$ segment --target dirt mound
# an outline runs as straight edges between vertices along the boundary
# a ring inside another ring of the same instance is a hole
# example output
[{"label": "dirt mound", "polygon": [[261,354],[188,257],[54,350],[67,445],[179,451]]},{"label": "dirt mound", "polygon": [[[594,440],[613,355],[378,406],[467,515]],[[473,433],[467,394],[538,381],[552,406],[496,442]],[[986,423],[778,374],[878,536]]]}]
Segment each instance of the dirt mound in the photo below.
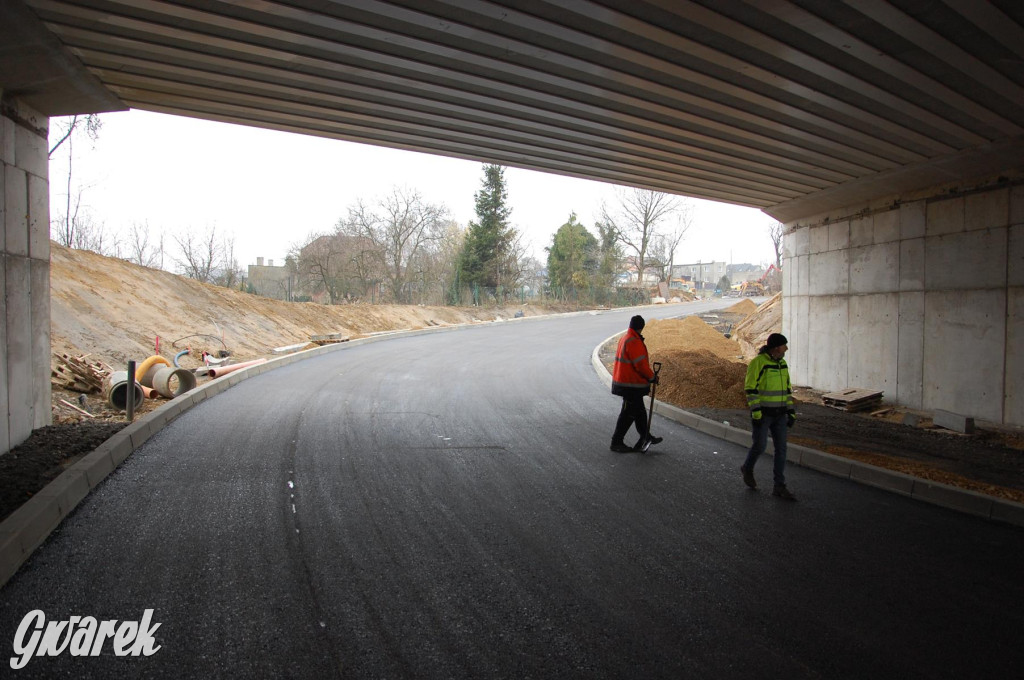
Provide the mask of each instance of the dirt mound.
[{"label": "dirt mound", "polygon": [[688,316],[681,319],[652,320],[644,327],[643,334],[653,360],[661,361],[660,354],[673,350],[684,351],[706,350],[717,356],[727,359],[741,360],[742,356],[740,348],[735,342],[726,338],[698,317]]},{"label": "dirt mound", "polygon": [[726,313],[743,314],[751,314],[757,311],[758,307],[753,301],[748,298],[736,303],[725,310]]},{"label": "dirt mound", "polygon": [[[273,348],[308,342],[311,336],[338,333],[354,338],[366,333],[510,318],[519,311],[528,316],[555,311],[529,306],[510,308],[466,308],[359,304],[327,306],[311,303],[284,302],[194,281],[165,271],[134,265],[126,261],[63,247],[51,241],[51,345],[53,353],[84,354],[118,368],[131,358],[140,361],[155,353],[157,335],[160,339],[160,354],[169,359],[189,345],[197,358],[200,351],[228,350],[237,361],[270,355]],[[182,366],[198,367],[199,361],[183,356]]]},{"label": "dirt mound", "polygon": [[699,349],[691,351],[672,349],[657,351],[651,350],[652,357],[663,364],[657,391],[657,398],[683,408],[699,406],[711,408],[747,408],[744,386],[746,365],[723,358],[706,349]]},{"label": "dirt mound", "polygon": [[696,316],[688,316],[681,319],[653,320],[645,327],[643,333],[652,360],[663,363],[657,395],[659,399],[680,407],[706,406],[714,408],[745,408],[746,404],[743,384],[746,366],[738,361],[742,358],[739,346]]}]

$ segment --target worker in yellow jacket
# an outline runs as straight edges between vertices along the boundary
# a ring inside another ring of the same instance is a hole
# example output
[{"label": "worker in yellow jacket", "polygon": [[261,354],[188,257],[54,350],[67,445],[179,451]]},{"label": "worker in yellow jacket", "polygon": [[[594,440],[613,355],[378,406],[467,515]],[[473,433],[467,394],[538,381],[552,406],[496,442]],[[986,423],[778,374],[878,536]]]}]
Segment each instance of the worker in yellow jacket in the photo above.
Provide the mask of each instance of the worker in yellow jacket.
[{"label": "worker in yellow jacket", "polygon": [[[610,449],[615,452],[644,451],[646,446],[660,443],[664,438],[652,436],[649,431],[648,415],[645,409],[643,399],[649,392],[651,384],[658,380],[650,365],[647,348],[641,333],[646,323],[642,316],[636,315],[631,318],[629,327],[618,343],[612,377],[611,393],[622,397],[622,404],[611,443]],[[634,424],[640,436],[635,446],[630,447],[624,443],[624,437]]]},{"label": "worker in yellow jacket", "polygon": [[788,500],[796,500],[795,496],[787,489],[784,474],[787,449],[787,429],[795,425],[796,417],[788,367],[783,357],[788,349],[788,339],[781,334],[773,332],[747,368],[745,382],[746,396],[751,415],[752,433],[752,444],[741,470],[745,484],[752,489],[758,488],[753,473],[754,464],[767,447],[767,438],[770,433],[774,446],[774,482],[773,495]]}]

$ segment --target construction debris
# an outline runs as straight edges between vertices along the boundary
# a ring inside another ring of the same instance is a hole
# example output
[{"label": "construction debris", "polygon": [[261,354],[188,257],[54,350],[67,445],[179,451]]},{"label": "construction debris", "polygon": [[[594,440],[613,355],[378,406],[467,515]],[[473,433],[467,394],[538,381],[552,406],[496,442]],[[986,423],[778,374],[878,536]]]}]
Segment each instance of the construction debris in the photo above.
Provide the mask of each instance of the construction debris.
[{"label": "construction debris", "polygon": [[95,418],[95,416],[87,411],[63,399],[59,399],[60,403],[69,408],[91,419]]},{"label": "construction debris", "polygon": [[74,356],[63,354],[54,354],[54,364],[51,370],[51,383],[57,387],[83,393],[99,393],[103,391],[103,383],[107,376],[113,372],[112,368],[99,360],[87,361],[88,355]]},{"label": "construction debris", "polygon": [[316,335],[310,336],[310,342],[316,345],[320,346],[337,343],[346,342],[350,339],[350,336],[339,333],[330,333],[332,334]]},{"label": "construction debris", "polygon": [[876,409],[880,407],[883,391],[874,391],[858,388],[848,388],[843,390],[822,395],[822,401],[827,406],[847,412],[857,412]]}]

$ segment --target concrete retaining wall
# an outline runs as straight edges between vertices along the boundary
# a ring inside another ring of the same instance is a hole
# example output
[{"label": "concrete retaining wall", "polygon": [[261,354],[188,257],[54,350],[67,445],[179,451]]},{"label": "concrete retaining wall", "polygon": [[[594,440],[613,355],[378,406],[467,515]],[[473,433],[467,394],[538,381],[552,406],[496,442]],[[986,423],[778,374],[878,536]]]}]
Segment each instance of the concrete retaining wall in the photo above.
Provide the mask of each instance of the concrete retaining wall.
[{"label": "concrete retaining wall", "polygon": [[0,318],[0,454],[5,453],[28,438],[33,429],[51,424],[50,383],[50,272],[47,119],[13,100],[4,98],[0,92],[0,222],[3,230],[0,260],[0,295],[5,303]]},{"label": "concrete retaining wall", "polygon": [[830,391],[850,387],[884,390],[886,401],[928,410],[942,409],[996,423],[1024,425],[1024,257],[1024,180],[1002,178],[979,182],[969,189],[943,187],[902,199],[888,198],[883,205],[856,206],[786,225],[783,262],[784,282],[783,331],[790,339],[789,363],[796,383]]}]

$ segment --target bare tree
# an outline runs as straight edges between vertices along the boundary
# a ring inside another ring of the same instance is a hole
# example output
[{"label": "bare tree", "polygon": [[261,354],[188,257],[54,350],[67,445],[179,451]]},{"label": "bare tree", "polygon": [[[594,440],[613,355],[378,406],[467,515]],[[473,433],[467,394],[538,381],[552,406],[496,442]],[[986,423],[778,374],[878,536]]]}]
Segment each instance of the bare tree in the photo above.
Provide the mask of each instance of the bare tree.
[{"label": "bare tree", "polygon": [[[648,253],[657,237],[659,227],[664,220],[682,209],[683,198],[677,196],[639,188],[617,189],[618,206],[613,210],[609,210],[607,204],[601,207],[601,221],[604,227],[614,229],[616,241],[623,245],[638,273],[638,281],[642,285],[644,273],[647,266]],[[679,240],[683,239],[680,233]]]},{"label": "bare tree", "polygon": [[[66,213],[57,215],[51,222],[51,237],[65,247],[83,250],[88,250],[102,254],[107,254],[110,239],[106,238],[102,223],[97,223],[93,220],[91,212],[82,203],[83,188],[79,187],[74,193],[73,199],[67,203]],[[116,237],[112,243],[117,244]]]},{"label": "bare tree", "polygon": [[75,115],[57,122],[55,126],[59,131],[60,137],[49,150],[48,157],[52,158],[55,151],[66,142],[71,145],[72,136],[78,131],[84,131],[88,138],[95,142],[98,138],[99,132],[102,127],[102,121],[98,114],[88,114],[83,116]]},{"label": "bare tree", "polygon": [[387,281],[391,299],[400,302],[408,302],[411,298],[407,286],[415,277],[411,266],[428,246],[441,238],[443,227],[448,218],[448,210],[444,206],[429,204],[414,190],[396,188],[372,208],[360,201],[350,210],[345,229],[349,235],[363,239],[372,245]]},{"label": "bare tree", "polygon": [[346,263],[351,251],[345,247],[347,238],[338,228],[332,233],[313,233],[304,244],[292,248],[291,256],[296,264],[301,288],[312,294],[327,293],[329,304],[334,304],[340,300],[346,288]]},{"label": "bare tree", "polygon": [[[102,252],[102,236],[100,228],[90,222],[92,234],[86,225],[84,215],[80,220],[81,202],[83,187],[78,187],[77,191],[72,190],[74,155],[73,142],[77,133],[82,133],[93,142],[97,140],[102,121],[96,113],[83,116],[76,115],[56,122],[55,127],[60,136],[57,142],[50,148],[48,157],[52,158],[56,150],[66,142],[68,153],[68,161],[64,213],[58,220],[51,220],[51,230],[56,230],[57,234],[56,240],[66,246],[82,249],[76,242],[91,242],[85,249]],[[98,240],[100,247],[96,247]]]},{"label": "bare tree", "polygon": [[775,265],[777,269],[781,269],[782,264],[781,262],[783,247],[784,225],[780,222],[776,222],[769,227],[770,238],[773,244],[775,256]]},{"label": "bare tree", "polygon": [[198,235],[190,228],[181,233],[177,233],[172,236],[179,247],[180,259],[176,259],[181,273],[188,278],[207,283],[213,283],[214,270],[219,266],[223,255],[222,247],[217,240],[214,227],[209,227],[204,235]]},{"label": "bare tree", "polygon": [[226,237],[220,245],[220,257],[212,273],[212,283],[227,288],[236,289],[241,286],[244,278],[244,273],[234,254],[234,237]]},{"label": "bare tree", "polygon": [[128,230],[126,248],[128,252],[126,259],[135,264],[146,267],[158,267],[161,255],[159,247],[155,247],[150,244],[151,235],[148,222],[141,223],[133,221]]}]

